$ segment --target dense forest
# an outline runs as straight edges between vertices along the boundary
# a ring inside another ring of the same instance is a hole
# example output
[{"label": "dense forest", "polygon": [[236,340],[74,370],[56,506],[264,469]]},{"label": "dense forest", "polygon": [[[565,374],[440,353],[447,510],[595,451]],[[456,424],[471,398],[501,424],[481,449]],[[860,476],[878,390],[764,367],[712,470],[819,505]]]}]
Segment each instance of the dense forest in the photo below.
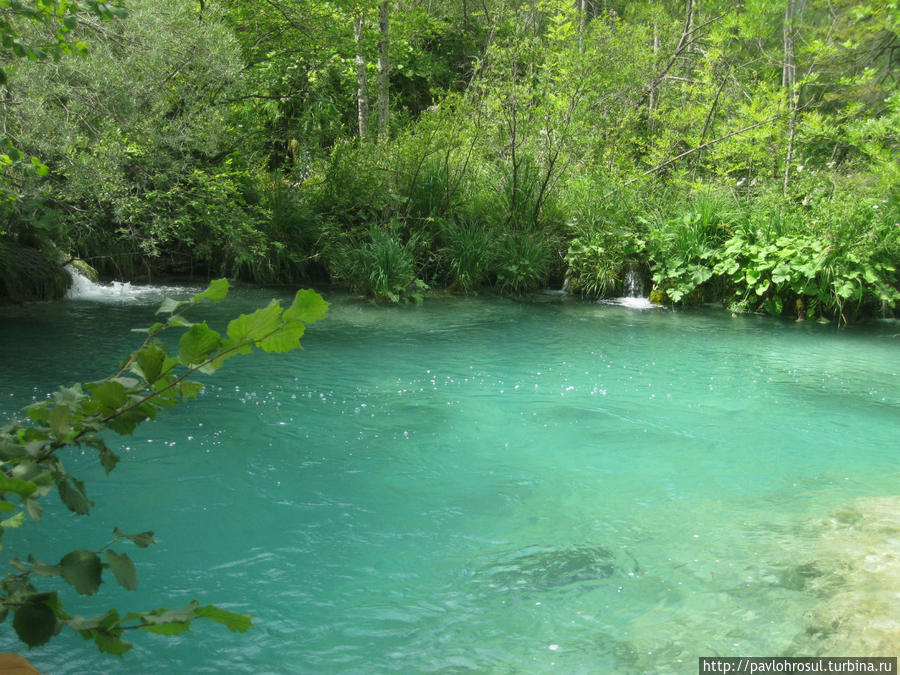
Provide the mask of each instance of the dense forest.
[{"label": "dense forest", "polygon": [[16,300],[59,296],[69,280],[61,265],[78,257],[107,277],[138,280],[223,275],[259,283],[337,283],[379,300],[417,300],[430,288],[466,293],[489,289],[514,295],[547,286],[595,298],[621,294],[624,270],[637,269],[652,283],[651,300],[677,306],[722,300],[729,309],[845,323],[864,316],[893,316],[900,298],[900,163],[896,160],[900,125],[900,11],[896,0],[691,0],[648,2],[564,0],[147,0],[123,4],[78,0],[0,0],[0,156],[3,215],[0,219],[0,297]]}]

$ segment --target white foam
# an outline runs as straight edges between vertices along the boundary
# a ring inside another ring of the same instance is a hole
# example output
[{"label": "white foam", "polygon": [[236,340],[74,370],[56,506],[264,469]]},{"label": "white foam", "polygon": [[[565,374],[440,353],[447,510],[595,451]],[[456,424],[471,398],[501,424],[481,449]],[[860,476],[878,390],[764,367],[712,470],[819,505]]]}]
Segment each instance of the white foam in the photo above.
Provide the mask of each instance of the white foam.
[{"label": "white foam", "polygon": [[124,303],[140,301],[151,302],[161,301],[165,296],[185,291],[184,287],[175,287],[144,285],[133,285],[132,283],[115,281],[101,284],[93,281],[71,266],[65,266],[72,278],[72,284],[66,294],[66,299],[113,303]]},{"label": "white foam", "polygon": [[603,300],[603,302],[607,304],[611,304],[625,307],[633,309],[638,309],[642,310],[662,307],[660,305],[652,303],[648,298],[642,297],[620,297]]}]

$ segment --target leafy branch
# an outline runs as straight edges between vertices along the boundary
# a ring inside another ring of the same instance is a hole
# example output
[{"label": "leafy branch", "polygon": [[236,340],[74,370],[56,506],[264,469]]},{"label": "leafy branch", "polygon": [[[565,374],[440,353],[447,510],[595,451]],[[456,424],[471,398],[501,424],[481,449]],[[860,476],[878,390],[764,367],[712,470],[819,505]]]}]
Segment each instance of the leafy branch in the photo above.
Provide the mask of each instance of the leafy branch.
[{"label": "leafy branch", "polygon": [[[329,304],[311,290],[298,291],[291,305],[284,310],[275,299],[265,307],[231,320],[223,336],[205,324],[188,321],[184,314],[203,301],[216,302],[226,297],[229,285],[225,279],[213,281],[207,289],[182,302],[167,298],[157,312],[167,318],[139,331],[148,333],[140,347],[125,359],[114,376],[58,389],[50,398],[26,407],[27,419],[10,422],[0,430],[0,514],[13,514],[0,521],[0,541],[5,529],[22,527],[27,515],[39,522],[43,511],[39,500],[55,488],[65,506],[78,515],[88,514],[92,505],[83,482],[65,471],[59,450],[87,446],[97,451],[100,463],[108,474],[121,459],[109,447],[101,434],[107,430],[130,435],[139,424],[154,418],[160,411],[197,396],[204,385],[188,378],[197,372],[212,375],[229,359],[258,349],[270,353],[283,353],[298,349],[307,324],[317,321],[326,315]],[[129,535],[116,528],[113,539],[98,550],[79,549],[66,554],[55,564],[46,564],[31,556],[24,562],[15,557],[10,563],[15,570],[0,581],[0,622],[13,612],[13,626],[20,639],[31,647],[44,644],[65,625],[93,641],[101,651],[120,655],[132,648],[122,637],[123,631],[140,629],[163,634],[178,634],[188,629],[192,620],[202,617],[222,624],[231,630],[242,632],[250,627],[251,617],[194,602],[178,610],[158,609],[121,615],[114,609],[94,618],[73,617],[64,609],[56,592],[41,592],[30,582],[35,577],[60,577],[82,595],[94,595],[102,583],[104,570],[110,570],[119,585],[131,591],[137,588],[136,568],[128,555],[110,548],[123,540],[144,548],[154,543],[152,531]],[[175,356],[159,338],[163,331],[182,329]],[[18,511],[12,499],[17,497],[24,510]]]}]

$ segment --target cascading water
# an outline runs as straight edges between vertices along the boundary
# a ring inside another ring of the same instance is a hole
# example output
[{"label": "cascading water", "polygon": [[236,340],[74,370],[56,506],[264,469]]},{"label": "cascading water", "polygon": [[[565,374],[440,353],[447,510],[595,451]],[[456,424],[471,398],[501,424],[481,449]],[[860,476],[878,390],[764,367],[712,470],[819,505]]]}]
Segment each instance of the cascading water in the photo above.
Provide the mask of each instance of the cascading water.
[{"label": "cascading water", "polygon": [[631,298],[640,298],[644,297],[642,280],[635,267],[630,265],[626,270],[624,277],[623,289],[626,297]]},{"label": "cascading water", "polygon": [[70,264],[65,267],[72,278],[72,284],[66,294],[66,299],[114,303],[123,303],[139,301],[148,302],[159,302],[168,294],[184,294],[187,287],[177,287],[133,285],[129,282],[114,281],[107,284],[97,283],[85,276]]},{"label": "cascading water", "polygon": [[648,309],[657,307],[657,305],[652,304],[648,298],[644,296],[643,279],[638,266],[632,263],[630,263],[625,266],[623,281],[623,288],[624,296],[609,300],[610,304],[615,304],[635,309]]}]

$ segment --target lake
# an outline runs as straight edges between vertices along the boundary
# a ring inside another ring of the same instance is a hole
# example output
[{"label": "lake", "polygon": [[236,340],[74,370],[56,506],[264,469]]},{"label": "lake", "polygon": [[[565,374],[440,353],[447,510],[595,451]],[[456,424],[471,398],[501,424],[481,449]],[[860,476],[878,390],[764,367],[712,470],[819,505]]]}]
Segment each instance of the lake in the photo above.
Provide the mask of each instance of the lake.
[{"label": "lake", "polygon": [[[136,562],[141,587],[128,593],[111,581],[90,599],[62,587],[68,611],[89,616],[116,605],[120,610],[179,607],[194,599],[254,615],[254,628],[242,635],[201,620],[182,636],[128,635],[136,647],[121,659],[104,655],[69,630],[27,656],[44,672],[246,672],[259,673],[492,672],[696,672],[699,655],[894,655],[900,645],[895,599],[900,589],[900,475],[900,323],[880,322],[846,328],[700,310],[639,309],[540,295],[524,299],[434,298],[420,306],[380,307],[345,295],[325,293],[332,310],[303,337],[304,351],[232,360],[207,383],[199,399],[165,413],[130,437],[111,438],[123,460],[108,478],[90,453],[64,460],[98,504],[89,518],[68,513],[50,495],[44,522],[5,534],[6,553],[54,562],[73,548],[102,548],[115,526],[129,533],[153,529],[158,543],[146,550],[118,543]],[[60,385],[107,376],[141,338],[129,329],[151,324],[161,293],[184,289],[134,289],[112,296],[0,309],[0,420]],[[249,287],[199,314],[221,331],[227,318],[291,293]],[[0,649],[22,651],[7,620]]]}]

